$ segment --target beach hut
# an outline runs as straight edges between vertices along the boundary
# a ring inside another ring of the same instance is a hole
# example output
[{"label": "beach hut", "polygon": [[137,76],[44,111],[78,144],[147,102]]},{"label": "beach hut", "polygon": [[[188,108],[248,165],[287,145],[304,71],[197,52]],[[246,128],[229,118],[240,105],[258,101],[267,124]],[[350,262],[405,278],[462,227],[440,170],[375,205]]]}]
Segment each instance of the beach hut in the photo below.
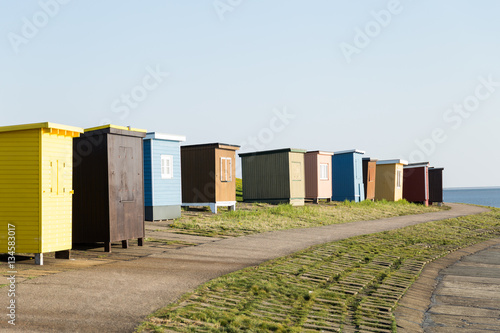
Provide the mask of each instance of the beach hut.
[{"label": "beach hut", "polygon": [[428,207],[429,199],[429,177],[428,173],[429,163],[427,162],[423,162],[421,163],[411,163],[405,166],[404,165],[403,180],[404,185],[403,190],[403,198],[410,202],[421,203]]},{"label": "beach hut", "polygon": [[300,206],[304,205],[305,193],[305,175],[304,156],[306,150],[286,148],[288,149],[282,149],[240,154],[242,161],[243,200],[246,202],[262,202],[275,204],[284,203],[289,203],[295,206]]},{"label": "beach hut", "polygon": [[376,164],[377,160],[369,157],[362,158],[363,168],[363,179],[365,199],[374,201],[375,197],[376,171]]},{"label": "beach hut", "polygon": [[227,207],[234,211],[236,207],[235,152],[240,146],[221,143],[212,143],[210,144],[203,144],[183,146],[181,148],[182,190],[182,206],[209,206],[213,213],[217,213],[218,207]]},{"label": "beach hut", "polygon": [[336,151],[332,157],[332,200],[337,201],[342,201],[346,200],[358,202],[365,200],[364,193],[362,162],[362,156],[365,151],[357,150]]},{"label": "beach hut", "polygon": [[173,219],[180,217],[182,200],[181,191],[181,174],[180,143],[186,140],[185,136],[155,133],[147,133],[143,141],[144,151],[144,176],[145,198],[145,219],[149,221]]},{"label": "beach hut", "polygon": [[305,165],[305,195],[306,199],[311,200],[317,204],[319,199],[327,199],[327,201],[331,201],[332,191],[332,187],[331,166],[333,153],[321,151],[309,151],[304,155]]},{"label": "beach hut", "polygon": [[377,161],[376,172],[377,179],[375,187],[375,199],[378,200],[397,201],[403,199],[403,166],[408,164],[408,162],[400,159],[396,159],[392,160],[381,160]]},{"label": "beach hut", "polygon": [[72,199],[73,195],[72,174],[73,157],[72,152],[73,138],[82,134],[84,129],[46,122],[33,124],[0,127],[0,229],[0,253],[35,253],[35,263],[43,266],[43,253],[56,252],[56,258],[69,258],[69,251],[72,247]]},{"label": "beach hut", "polygon": [[438,168],[432,167],[428,169],[429,177],[429,204],[436,203],[440,206],[443,202],[443,172],[444,168]]},{"label": "beach hut", "polygon": [[139,245],[143,246],[144,229],[143,140],[147,131],[112,125],[105,125],[98,127],[86,129],[84,134],[74,139],[73,150],[75,158],[74,167],[74,183],[75,193],[73,205],[73,243],[104,243],[105,251],[111,252],[111,243],[121,241],[123,249],[128,247],[128,240],[137,238]]}]

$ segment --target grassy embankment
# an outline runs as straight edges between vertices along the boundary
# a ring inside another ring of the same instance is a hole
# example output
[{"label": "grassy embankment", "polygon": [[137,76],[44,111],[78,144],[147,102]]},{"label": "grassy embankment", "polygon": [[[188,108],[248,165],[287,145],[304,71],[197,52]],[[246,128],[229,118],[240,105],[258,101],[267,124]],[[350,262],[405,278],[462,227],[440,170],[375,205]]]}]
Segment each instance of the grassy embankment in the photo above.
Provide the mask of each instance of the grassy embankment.
[{"label": "grassy embankment", "polygon": [[[313,227],[357,221],[369,220],[438,211],[447,208],[429,207],[409,203],[403,200],[398,202],[392,202],[380,201],[376,202],[366,201],[359,203],[347,202],[340,202],[322,203],[318,205],[308,205],[300,207],[293,207],[289,205],[271,205],[258,203],[252,204],[238,203],[236,211],[230,212],[220,208],[219,214],[215,215],[208,212],[204,213],[199,211],[193,212],[184,212],[182,217],[169,226],[179,233],[186,233],[207,236],[238,236],[277,230]],[[242,200],[242,187],[241,179],[236,179],[237,200]]]},{"label": "grassy embankment", "polygon": [[221,211],[217,215],[206,212],[183,212],[183,216],[173,222],[170,226],[176,232],[207,236],[238,236],[277,230],[314,227],[365,220],[371,220],[399,216],[439,211],[447,207],[428,207],[410,203],[404,201],[392,202],[380,201],[376,202],[366,201],[360,203],[342,202],[322,203],[318,205],[307,204],[301,207],[294,207],[290,205],[246,204],[238,203],[236,212]]},{"label": "grassy embankment", "polygon": [[392,313],[398,301],[420,273],[425,264],[450,252],[467,246],[500,236],[500,209],[493,209],[490,213],[427,223],[386,232],[352,238],[319,246],[221,277],[197,288],[195,292],[184,295],[180,301],[157,312],[138,328],[139,332],[161,332],[165,330],[188,332],[237,332],[241,331],[262,332],[272,331],[283,332],[358,330],[384,332],[395,332],[395,322]]},{"label": "grassy embankment", "polygon": [[[222,208],[217,215],[206,212],[184,212],[182,217],[169,226],[178,232],[208,236],[238,236],[269,231],[298,228],[303,228],[365,220],[369,220],[438,211],[447,208],[429,207],[409,203],[403,200],[398,202],[392,202],[380,201],[376,202],[366,201],[359,203],[347,202],[334,202],[328,203],[324,202],[318,205],[308,205],[300,207],[293,207],[289,205],[271,205],[259,203],[249,204],[238,202],[236,211],[228,212]],[[237,177],[236,184],[237,201],[242,201],[242,182]]]}]

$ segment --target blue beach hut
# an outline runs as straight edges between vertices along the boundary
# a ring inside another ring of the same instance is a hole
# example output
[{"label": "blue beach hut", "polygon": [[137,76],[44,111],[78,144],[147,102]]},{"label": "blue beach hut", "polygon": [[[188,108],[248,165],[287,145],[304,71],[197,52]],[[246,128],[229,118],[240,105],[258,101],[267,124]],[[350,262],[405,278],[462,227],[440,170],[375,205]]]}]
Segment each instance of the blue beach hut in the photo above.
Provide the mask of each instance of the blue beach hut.
[{"label": "blue beach hut", "polygon": [[344,151],[334,152],[332,159],[332,201],[342,201],[346,200],[358,202],[365,200],[364,193],[362,162],[362,157],[365,151],[355,150],[348,150]]},{"label": "blue beach hut", "polygon": [[147,134],[143,140],[144,150],[144,176],[145,198],[145,219],[148,221],[173,219],[181,217],[181,205],[182,201],[181,190],[181,172],[180,143],[186,140],[185,136],[173,135],[153,132]]}]

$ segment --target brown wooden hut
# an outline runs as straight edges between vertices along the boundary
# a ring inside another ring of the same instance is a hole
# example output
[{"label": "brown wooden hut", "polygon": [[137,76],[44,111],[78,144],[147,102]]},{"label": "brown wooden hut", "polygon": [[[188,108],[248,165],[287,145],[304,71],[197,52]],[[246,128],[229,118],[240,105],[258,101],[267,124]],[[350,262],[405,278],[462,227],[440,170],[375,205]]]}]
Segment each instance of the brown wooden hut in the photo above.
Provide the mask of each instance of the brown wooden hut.
[{"label": "brown wooden hut", "polygon": [[99,127],[86,129],[80,138],[75,138],[73,142],[74,166],[74,186],[75,192],[73,200],[73,243],[93,243],[104,242],[106,252],[111,252],[111,243],[121,241],[124,248],[128,247],[128,240],[137,238],[142,247],[144,235],[144,196],[143,173],[143,140],[147,131],[112,125],[107,125]]},{"label": "brown wooden hut", "polygon": [[235,152],[240,146],[221,143],[212,143],[210,144],[203,144],[183,146],[181,148],[182,202],[182,206],[209,206],[213,213],[217,213],[218,207],[225,206],[233,210],[236,208]]}]

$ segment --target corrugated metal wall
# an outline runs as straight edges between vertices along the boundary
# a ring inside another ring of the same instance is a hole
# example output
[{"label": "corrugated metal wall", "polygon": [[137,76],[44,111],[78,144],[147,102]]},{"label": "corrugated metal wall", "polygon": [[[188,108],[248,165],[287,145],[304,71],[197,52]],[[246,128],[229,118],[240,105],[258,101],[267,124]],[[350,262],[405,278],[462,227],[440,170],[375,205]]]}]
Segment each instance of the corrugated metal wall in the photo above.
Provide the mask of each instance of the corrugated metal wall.
[{"label": "corrugated metal wall", "polygon": [[290,197],[289,152],[283,152],[282,153],[248,156],[242,157],[242,168],[243,196],[244,200],[275,199],[288,199]]}]

